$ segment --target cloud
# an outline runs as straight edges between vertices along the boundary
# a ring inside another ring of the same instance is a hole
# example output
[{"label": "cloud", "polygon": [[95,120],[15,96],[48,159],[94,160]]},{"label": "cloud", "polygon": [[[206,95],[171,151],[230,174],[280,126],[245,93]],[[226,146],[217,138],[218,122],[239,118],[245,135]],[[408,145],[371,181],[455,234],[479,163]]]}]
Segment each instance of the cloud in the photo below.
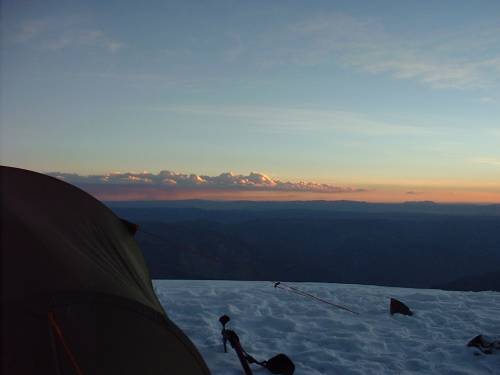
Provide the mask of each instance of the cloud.
[{"label": "cloud", "polygon": [[[341,13],[326,13],[321,15],[309,16],[294,24],[267,32],[266,37],[260,37],[254,52],[257,63],[264,67],[288,64],[311,66],[333,63],[349,66],[373,74],[386,74],[396,79],[417,81],[432,88],[445,89],[465,89],[489,87],[494,86],[500,79],[500,52],[498,48],[498,37],[500,30],[499,25],[477,25],[468,29],[464,28],[446,32],[442,30],[427,34],[420,32],[414,34],[389,32],[383,23],[375,19],[356,17]],[[250,46],[253,36],[247,36],[248,41],[239,39],[228,50],[229,54],[242,43]],[[249,54],[238,54],[243,59],[249,59]]]},{"label": "cloud", "polygon": [[10,40],[17,44],[26,44],[30,43],[38,48],[54,51],[72,48],[99,48],[114,53],[125,47],[125,44],[117,40],[106,34],[103,30],[76,16],[68,16],[64,17],[26,20],[17,25]]},{"label": "cloud", "polygon": [[125,47],[125,44],[117,41],[111,40],[106,42],[106,46],[109,51],[113,53],[118,51]]},{"label": "cloud", "polygon": [[177,105],[179,106],[155,107],[147,107],[142,109],[150,111],[169,112],[191,115],[199,115],[205,117],[225,117],[248,122],[265,131],[285,131],[294,130],[298,131],[323,130],[334,130],[343,132],[374,136],[401,135],[411,135],[415,136],[432,134],[436,131],[427,127],[410,124],[395,124],[371,119],[360,113],[336,110],[328,110],[301,108],[294,108],[251,106],[218,106],[196,105]]},{"label": "cloud", "polygon": [[476,157],[478,158],[473,158],[471,161],[474,163],[492,166],[499,167],[500,167],[500,158],[488,157]]},{"label": "cloud", "polygon": [[48,174],[59,179],[81,186],[88,185],[107,185],[130,186],[170,190],[179,190],[186,189],[191,191],[195,190],[240,191],[290,192],[319,193],[341,193],[360,192],[365,190],[349,187],[343,187],[327,184],[311,182],[288,182],[272,178],[262,173],[252,172],[248,175],[234,174],[229,172],[214,176],[177,173],[165,170],[156,174],[147,172],[138,173],[130,172],[123,173],[119,172],[100,175],[92,175],[84,176],[72,173],[52,172]]},{"label": "cloud", "polygon": [[106,35],[100,30],[85,30],[67,31],[57,38],[48,40],[41,44],[42,46],[50,50],[60,50],[68,48],[93,47],[100,48],[112,53],[114,53],[125,47],[125,44],[112,39]]},{"label": "cloud", "polygon": [[477,100],[481,103],[489,104],[493,104],[497,102],[493,97],[483,96],[485,97],[481,97]]},{"label": "cloud", "polygon": [[50,22],[46,19],[40,19],[38,20],[27,20],[18,25],[17,31],[12,38],[13,41],[17,43],[22,43],[27,42],[35,38],[40,34],[44,32],[48,29]]}]

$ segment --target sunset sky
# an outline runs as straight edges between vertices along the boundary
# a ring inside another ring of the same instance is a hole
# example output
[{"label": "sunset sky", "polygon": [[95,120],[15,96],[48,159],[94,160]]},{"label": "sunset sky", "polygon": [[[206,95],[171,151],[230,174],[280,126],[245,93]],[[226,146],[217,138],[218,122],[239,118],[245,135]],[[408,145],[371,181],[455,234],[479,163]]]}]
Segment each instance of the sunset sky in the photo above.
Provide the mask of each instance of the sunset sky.
[{"label": "sunset sky", "polygon": [[377,201],[500,202],[500,1],[145,1],[42,1],[2,0],[1,47],[0,157],[2,164],[49,173],[83,187],[102,199],[340,199]]}]

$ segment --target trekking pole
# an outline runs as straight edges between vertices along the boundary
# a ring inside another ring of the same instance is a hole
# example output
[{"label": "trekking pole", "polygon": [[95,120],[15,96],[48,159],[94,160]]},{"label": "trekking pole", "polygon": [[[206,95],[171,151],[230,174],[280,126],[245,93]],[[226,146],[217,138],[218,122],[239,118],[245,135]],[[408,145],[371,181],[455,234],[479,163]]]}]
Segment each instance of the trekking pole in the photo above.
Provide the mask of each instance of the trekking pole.
[{"label": "trekking pole", "polygon": [[226,331],[225,326],[230,319],[229,316],[225,315],[224,315],[219,318],[219,322],[221,323],[223,327],[221,332],[222,336],[224,351],[226,354],[227,352],[227,338],[225,334]]},{"label": "trekking pole", "polygon": [[226,342],[229,341],[232,347],[235,351],[244,370],[245,375],[253,375],[249,365],[245,356],[237,335],[234,331],[226,329],[225,326],[231,319],[226,315],[224,315],[219,318],[219,322],[221,323],[223,327],[221,332],[223,337],[223,343],[225,352],[227,352]]}]

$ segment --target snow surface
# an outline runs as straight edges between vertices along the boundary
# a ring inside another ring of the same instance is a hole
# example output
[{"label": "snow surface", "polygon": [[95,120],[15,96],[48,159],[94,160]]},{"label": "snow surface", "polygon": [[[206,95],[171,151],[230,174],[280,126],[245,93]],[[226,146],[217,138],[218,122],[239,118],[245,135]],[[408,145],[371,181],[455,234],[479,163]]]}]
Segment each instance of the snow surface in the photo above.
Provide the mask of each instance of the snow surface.
[{"label": "snow surface", "polygon": [[[465,347],[468,341],[479,333],[500,339],[500,292],[461,292],[338,284],[308,283],[289,283],[295,286],[334,303],[344,305],[358,311],[361,315],[355,315],[320,302],[278,289],[269,282],[158,280],[154,282],[156,292],[168,315],[192,340],[201,352],[213,374],[243,374],[234,350],[230,349],[224,354],[221,339],[221,328],[218,318],[225,313],[232,318],[227,327],[236,331],[245,350],[261,361],[282,352],[287,354],[296,364],[295,375],[341,374],[500,374],[500,353],[489,355],[475,355],[476,349]],[[389,297],[403,300],[416,314],[411,317],[389,314]],[[255,375],[267,375],[271,372],[252,364]]]}]

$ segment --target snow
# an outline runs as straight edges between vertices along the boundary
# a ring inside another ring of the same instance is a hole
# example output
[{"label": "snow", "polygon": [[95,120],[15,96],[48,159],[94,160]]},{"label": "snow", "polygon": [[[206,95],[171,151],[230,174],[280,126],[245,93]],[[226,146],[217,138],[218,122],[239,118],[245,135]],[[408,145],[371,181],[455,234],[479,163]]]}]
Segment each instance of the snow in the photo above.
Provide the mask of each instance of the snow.
[{"label": "snow", "polygon": [[[271,282],[158,280],[154,282],[156,292],[169,317],[191,338],[205,359],[213,374],[243,374],[235,353],[231,348],[224,354],[221,339],[221,326],[217,319],[225,313],[232,318],[227,327],[236,331],[245,350],[261,361],[283,352],[296,364],[295,375],[339,374],[500,374],[500,353],[489,355],[475,355],[477,349],[465,347],[468,341],[479,333],[500,339],[500,292],[462,292],[338,284],[310,283],[288,283],[291,285],[337,304],[343,305],[361,313],[356,315],[317,301],[274,288]],[[397,298],[407,304],[416,313],[413,317],[389,314],[389,297]],[[252,364],[255,375],[267,375],[271,372]]]}]

